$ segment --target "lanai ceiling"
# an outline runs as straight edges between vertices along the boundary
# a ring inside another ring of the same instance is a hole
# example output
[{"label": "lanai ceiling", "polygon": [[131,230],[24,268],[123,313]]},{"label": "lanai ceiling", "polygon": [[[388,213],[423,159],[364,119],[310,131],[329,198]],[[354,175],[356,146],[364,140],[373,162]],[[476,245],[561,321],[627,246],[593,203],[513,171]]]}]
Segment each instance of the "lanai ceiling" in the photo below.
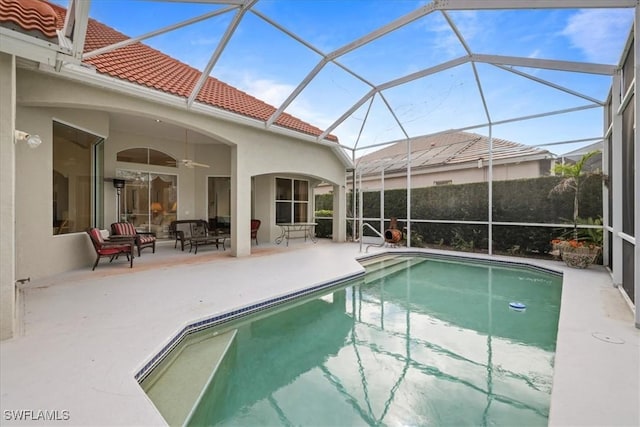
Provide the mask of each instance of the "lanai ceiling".
[{"label": "lanai ceiling", "polygon": [[[144,1],[122,0],[56,0],[71,12],[64,32],[75,40],[71,48],[80,59],[121,47],[125,42],[90,53],[81,46],[88,16],[157,49],[275,106],[277,110],[264,124],[268,129],[284,111],[325,130],[318,141],[333,133],[350,155],[394,141],[456,129],[489,135],[529,145],[557,145],[557,154],[592,144],[603,137],[603,106],[633,25],[636,0],[464,0],[406,1],[238,0]],[[190,109],[201,86],[197,84],[184,106]]]}]

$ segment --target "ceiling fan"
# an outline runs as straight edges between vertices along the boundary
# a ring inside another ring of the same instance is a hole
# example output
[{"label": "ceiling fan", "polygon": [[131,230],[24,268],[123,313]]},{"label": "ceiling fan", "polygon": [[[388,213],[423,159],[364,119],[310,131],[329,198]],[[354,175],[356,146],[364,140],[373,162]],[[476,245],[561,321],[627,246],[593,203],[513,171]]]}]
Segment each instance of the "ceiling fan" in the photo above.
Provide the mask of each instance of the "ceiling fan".
[{"label": "ceiling fan", "polygon": [[188,131],[189,130],[185,129],[185,158],[180,161],[181,164],[188,168],[201,167],[207,168],[211,167],[207,164],[199,163],[191,159],[189,159],[188,152]]}]

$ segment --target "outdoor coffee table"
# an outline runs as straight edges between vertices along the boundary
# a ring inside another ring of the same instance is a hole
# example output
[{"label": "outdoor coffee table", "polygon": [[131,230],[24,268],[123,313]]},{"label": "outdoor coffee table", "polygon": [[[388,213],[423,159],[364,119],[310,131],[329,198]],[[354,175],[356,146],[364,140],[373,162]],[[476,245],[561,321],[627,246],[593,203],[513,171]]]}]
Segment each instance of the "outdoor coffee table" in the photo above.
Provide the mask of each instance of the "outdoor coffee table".
[{"label": "outdoor coffee table", "polygon": [[191,253],[191,248],[195,248],[194,254],[197,254],[199,245],[200,246],[214,244],[216,245],[216,249],[218,249],[220,244],[223,246],[223,250],[226,250],[225,244],[226,240],[230,238],[230,234],[221,234],[217,235],[215,234],[206,236],[192,237],[190,241],[191,246],[190,251]]}]

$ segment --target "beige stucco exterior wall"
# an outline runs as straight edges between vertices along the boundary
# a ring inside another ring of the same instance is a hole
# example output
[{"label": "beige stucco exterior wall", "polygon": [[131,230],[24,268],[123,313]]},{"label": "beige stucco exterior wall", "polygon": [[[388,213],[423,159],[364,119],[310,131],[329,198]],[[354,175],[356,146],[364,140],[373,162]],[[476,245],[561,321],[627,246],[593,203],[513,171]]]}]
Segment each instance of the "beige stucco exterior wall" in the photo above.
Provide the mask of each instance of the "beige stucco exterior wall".
[{"label": "beige stucco exterior wall", "polygon": [[53,155],[52,132],[52,121],[56,120],[66,123],[100,136],[108,136],[108,115],[102,112],[62,109],[17,107],[16,127],[40,136],[43,142],[36,150],[24,147],[16,152],[16,192],[16,276],[36,278],[46,275],[47,270],[56,273],[89,265],[96,257],[85,233],[77,233],[53,236],[51,219],[53,215],[52,190]]},{"label": "beige stucco exterior wall", "polygon": [[[488,167],[477,168],[474,164],[470,167],[462,168],[457,169],[453,167],[448,170],[431,170],[427,173],[420,171],[413,171],[411,178],[411,188],[420,188],[434,186],[436,181],[446,181],[451,180],[453,184],[462,184],[478,182],[484,182],[488,180]],[[493,165],[493,179],[494,181],[530,178],[541,176],[540,163],[536,160],[516,163],[502,164]],[[386,174],[384,181],[384,188],[389,190],[394,189],[402,189],[407,187],[407,180],[405,174]],[[381,188],[382,184],[380,174],[376,177],[367,176],[362,178],[363,190],[377,190]]]},{"label": "beige stucco exterior wall", "polygon": [[15,57],[0,52],[0,209],[0,340],[13,337],[15,316],[15,241],[14,181],[15,169],[14,163],[15,155],[15,148],[13,134],[15,126]]},{"label": "beige stucco exterior wall", "polygon": [[[336,183],[344,183],[345,167],[329,147],[233,122],[95,87],[31,71],[17,70],[17,126],[41,135],[43,143],[39,149],[16,153],[16,166],[20,171],[16,184],[16,213],[21,219],[16,225],[17,274],[37,278],[77,268],[89,267],[95,256],[85,232],[53,236],[51,224],[52,212],[52,120],[55,119],[106,138],[105,151],[105,177],[113,177],[117,167],[131,168],[131,164],[117,164],[114,153],[125,147],[146,146],[166,152],[180,159],[184,157],[183,141],[147,139],[143,136],[121,133],[110,128],[109,111],[161,119],[165,122],[187,128],[211,138],[213,145],[194,146],[194,155],[202,162],[210,164],[212,169],[178,167],[179,203],[179,218],[206,218],[206,188],[208,175],[232,175],[232,217],[239,214],[237,222],[232,219],[233,253],[238,256],[250,254],[249,223],[251,216],[251,177],[269,174],[298,174]],[[115,218],[115,192],[110,185],[105,185],[105,226]],[[270,238],[278,228],[270,221],[265,221],[260,231]],[[150,170],[165,172],[169,168],[148,166]]]}]

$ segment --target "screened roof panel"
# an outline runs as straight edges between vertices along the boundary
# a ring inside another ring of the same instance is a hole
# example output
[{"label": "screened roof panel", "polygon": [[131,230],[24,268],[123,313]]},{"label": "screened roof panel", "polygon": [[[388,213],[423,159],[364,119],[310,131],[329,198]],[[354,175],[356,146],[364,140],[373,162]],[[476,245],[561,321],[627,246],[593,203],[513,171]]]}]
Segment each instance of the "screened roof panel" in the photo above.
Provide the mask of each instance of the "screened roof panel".
[{"label": "screened roof panel", "polygon": [[570,9],[448,11],[447,12],[466,40],[471,50],[476,53],[575,61],[616,64],[626,39],[614,35],[621,29],[625,32],[630,31],[633,20],[633,9]]},{"label": "screened roof panel", "polygon": [[[312,123],[316,123],[321,127],[326,128],[338,119],[340,115],[371,90],[371,87],[343,69],[332,63],[328,63],[306,87],[285,111]],[[327,92],[327,87],[333,89]]]},{"label": "screened roof panel", "polygon": [[[527,2],[526,8],[521,0],[403,2],[347,0],[338,1],[236,0],[210,2],[93,0],[88,15],[129,36],[138,36],[200,15],[232,8],[230,12],[141,41],[272,105],[273,109],[262,106],[259,114],[241,108],[235,112],[264,120],[267,127],[287,122],[279,119],[285,112],[329,131],[316,134],[312,127],[299,123],[293,129],[308,129],[308,135],[336,135],[344,146],[361,149],[387,142],[454,129],[481,129],[489,124],[533,114],[543,114],[587,104],[589,100],[571,95],[572,90],[602,103],[611,84],[611,76],[623,53],[638,2],[628,0]],[[492,127],[492,136],[526,144],[603,137],[602,108]],[[203,99],[200,91],[208,87],[192,81],[187,87],[192,91],[187,108]],[[78,0],[55,0],[64,7],[82,3]],[[363,96],[371,90],[375,100],[371,106]],[[549,9],[530,9],[541,5],[553,7]],[[216,49],[222,54],[210,61]],[[576,72],[549,70],[571,68]],[[608,68],[590,66],[609,63]],[[604,75],[584,73],[587,69]],[[535,79],[549,80],[550,86]],[[479,91],[476,77],[483,87]]]},{"label": "screened roof panel", "polygon": [[[212,71],[211,76],[218,78],[275,106],[283,102],[289,94],[306,75],[320,61],[320,56],[278,29],[253,14],[246,14],[241,24],[229,41]],[[211,48],[206,58],[206,62],[213,51]]]},{"label": "screened roof panel", "polygon": [[[573,93],[568,93],[543,83],[529,79],[489,64],[478,64],[477,67],[492,121],[496,122],[516,118],[534,115],[552,111],[558,111],[588,105],[593,105],[595,101],[580,97]],[[519,93],[517,97],[510,96],[515,93]]]},{"label": "screened roof panel", "polygon": [[442,130],[442,125],[455,119],[456,127],[462,127],[484,123],[487,119],[472,68],[470,64],[466,64],[385,90],[384,95],[392,107],[403,127],[411,137],[428,134]]},{"label": "screened roof panel", "polygon": [[432,13],[420,19],[410,23],[363,46],[340,57],[338,60],[357,73],[364,76],[374,84],[378,85],[439,64],[443,62],[465,55],[465,51],[462,45],[456,38],[451,28],[440,13]]},{"label": "screened roof panel", "polygon": [[380,0],[367,0],[366,3],[359,0],[323,1],[311,0],[258,1],[253,9],[276,21],[286,28],[326,54],[338,49],[351,42],[366,35],[391,21],[415,10],[416,4],[412,2]]}]

